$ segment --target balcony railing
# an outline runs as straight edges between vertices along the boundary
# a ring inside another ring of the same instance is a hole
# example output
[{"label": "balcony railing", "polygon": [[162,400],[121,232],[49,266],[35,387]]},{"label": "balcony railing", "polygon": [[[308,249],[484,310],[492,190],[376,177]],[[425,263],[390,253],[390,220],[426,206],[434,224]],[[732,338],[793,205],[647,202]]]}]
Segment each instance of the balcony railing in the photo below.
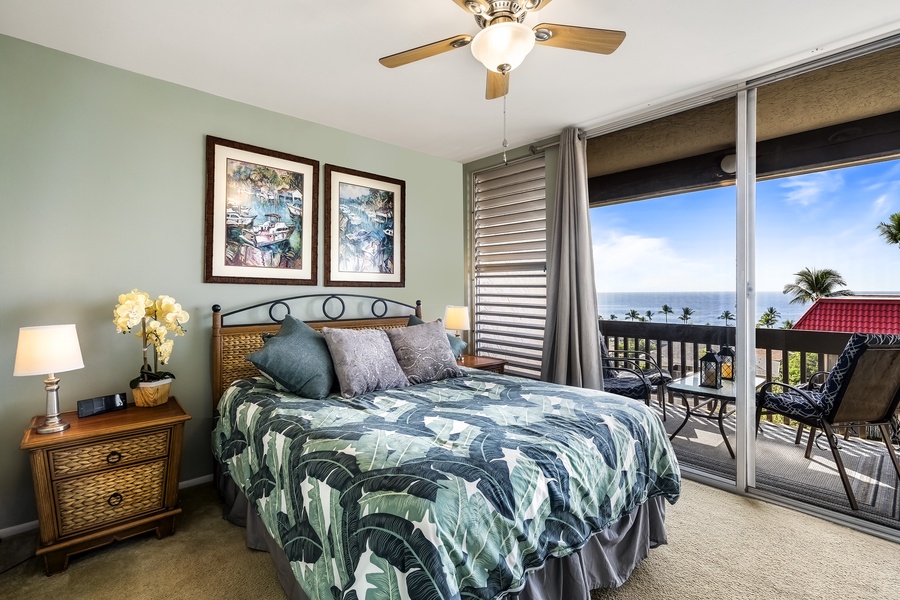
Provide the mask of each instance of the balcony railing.
[{"label": "balcony railing", "polygon": [[[717,351],[722,345],[735,345],[735,328],[730,326],[693,325],[612,320],[600,320],[599,325],[601,333],[610,349],[642,350],[650,353],[662,369],[667,369],[675,379],[699,370],[699,360],[708,346]],[[815,370],[829,370],[848,341],[850,333],[841,333],[760,328],[756,330],[756,374],[768,381],[777,380],[795,384],[806,382]],[[795,372],[791,373],[791,362],[796,365]]]}]

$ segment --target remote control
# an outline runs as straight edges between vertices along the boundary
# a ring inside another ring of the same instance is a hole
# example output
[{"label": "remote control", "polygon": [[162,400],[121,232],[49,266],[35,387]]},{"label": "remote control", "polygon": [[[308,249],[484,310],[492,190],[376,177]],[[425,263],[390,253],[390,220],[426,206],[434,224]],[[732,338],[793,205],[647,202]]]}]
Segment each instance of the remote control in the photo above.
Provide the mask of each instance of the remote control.
[{"label": "remote control", "polygon": [[83,400],[77,402],[78,417],[81,418],[95,415],[126,408],[127,401],[125,392]]}]

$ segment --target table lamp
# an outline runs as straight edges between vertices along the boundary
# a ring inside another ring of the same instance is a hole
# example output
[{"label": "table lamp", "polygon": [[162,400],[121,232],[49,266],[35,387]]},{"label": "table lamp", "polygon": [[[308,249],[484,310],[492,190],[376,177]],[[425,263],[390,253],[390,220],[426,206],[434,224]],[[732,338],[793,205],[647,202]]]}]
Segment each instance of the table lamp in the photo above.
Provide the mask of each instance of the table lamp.
[{"label": "table lamp", "polygon": [[452,306],[448,305],[445,310],[444,319],[444,327],[448,330],[456,330],[456,338],[460,338],[460,330],[464,330],[468,331],[470,324],[468,307],[464,306]]},{"label": "table lamp", "polygon": [[48,375],[44,381],[46,393],[46,415],[44,423],[36,428],[37,433],[42,434],[59,432],[68,428],[70,424],[59,418],[58,390],[60,381],[54,374],[79,369],[84,367],[75,324],[26,327],[20,328],[13,376]]}]

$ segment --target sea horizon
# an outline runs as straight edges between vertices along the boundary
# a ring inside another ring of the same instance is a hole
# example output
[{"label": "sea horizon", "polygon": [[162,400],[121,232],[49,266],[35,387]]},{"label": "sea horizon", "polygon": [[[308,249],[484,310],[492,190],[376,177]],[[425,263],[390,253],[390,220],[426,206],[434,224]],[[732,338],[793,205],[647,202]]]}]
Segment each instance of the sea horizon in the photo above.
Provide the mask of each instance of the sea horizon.
[{"label": "sea horizon", "polygon": [[[680,292],[598,292],[598,311],[603,319],[609,319],[611,314],[616,316],[616,320],[624,320],[631,310],[637,310],[640,315],[646,318],[646,312],[651,310],[653,322],[683,323],[678,317],[682,314],[682,308],[689,307],[694,311],[688,324],[713,325],[725,325],[724,320],[718,317],[726,310],[737,316],[735,291],[712,291],[700,292],[682,291]],[[792,296],[779,291],[761,291],[756,293],[756,313],[753,318],[755,323],[769,307],[774,307],[779,314],[776,327],[782,327],[785,320],[789,320],[795,323],[813,304],[791,304]],[[660,311],[665,303],[675,311],[667,317]],[[860,292],[856,295],[880,295],[884,292]]]}]

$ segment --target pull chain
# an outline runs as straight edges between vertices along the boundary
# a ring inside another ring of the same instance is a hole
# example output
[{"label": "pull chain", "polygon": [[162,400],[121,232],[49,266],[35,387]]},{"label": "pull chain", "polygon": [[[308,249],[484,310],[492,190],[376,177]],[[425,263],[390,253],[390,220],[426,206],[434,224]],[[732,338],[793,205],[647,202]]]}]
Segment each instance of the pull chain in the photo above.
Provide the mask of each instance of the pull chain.
[{"label": "pull chain", "polygon": [[502,144],[503,150],[503,154],[502,154],[504,165],[507,165],[507,157],[506,150],[508,147],[508,142],[506,136],[507,123],[506,112],[506,107],[507,95],[503,95],[503,139]]}]

